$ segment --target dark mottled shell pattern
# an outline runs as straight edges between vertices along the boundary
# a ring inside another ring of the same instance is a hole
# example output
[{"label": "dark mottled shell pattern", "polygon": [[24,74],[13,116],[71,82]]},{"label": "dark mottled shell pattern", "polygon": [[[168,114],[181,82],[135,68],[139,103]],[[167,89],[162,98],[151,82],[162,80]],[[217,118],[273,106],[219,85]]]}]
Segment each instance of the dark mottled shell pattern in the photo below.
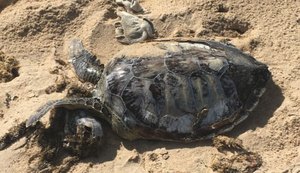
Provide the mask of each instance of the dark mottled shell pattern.
[{"label": "dark mottled shell pattern", "polygon": [[[266,82],[270,75],[265,65],[258,62],[250,56],[245,54],[233,47],[221,43],[206,41],[190,42],[162,41],[160,42],[137,44],[129,46],[115,56],[114,60],[107,65],[98,84],[99,90],[99,97],[102,98],[109,111],[113,114],[112,119],[112,127],[122,136],[128,139],[142,138],[153,139],[175,140],[188,141],[212,137],[213,135],[225,132],[232,129],[234,126],[246,118],[251,110],[256,104],[263,91]],[[249,82],[245,82],[251,79],[255,81]],[[261,82],[258,79],[264,78]]]}]

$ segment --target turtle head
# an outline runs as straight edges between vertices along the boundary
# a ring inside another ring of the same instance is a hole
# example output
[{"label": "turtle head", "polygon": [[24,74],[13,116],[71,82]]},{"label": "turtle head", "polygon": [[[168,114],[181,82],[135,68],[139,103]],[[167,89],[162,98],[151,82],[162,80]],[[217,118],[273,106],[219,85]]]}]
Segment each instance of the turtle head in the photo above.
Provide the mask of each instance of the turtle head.
[{"label": "turtle head", "polygon": [[60,129],[53,129],[59,131],[59,132],[63,131],[63,135],[62,144],[64,148],[72,153],[81,157],[85,157],[89,155],[94,154],[101,146],[103,142],[103,130],[100,121],[94,117],[92,112],[89,112],[83,109],[68,110],[66,109],[58,109],[55,116],[51,120],[51,128],[55,127],[58,124],[62,124],[62,128],[61,126]]},{"label": "turtle head", "polygon": [[70,43],[69,48],[69,59],[74,68],[74,70],[76,74],[80,80],[86,82],[86,81],[95,84],[99,81],[100,78],[104,68],[104,65],[100,63],[100,60],[96,58],[97,57],[85,49],[81,41],[77,39],[73,39]]}]

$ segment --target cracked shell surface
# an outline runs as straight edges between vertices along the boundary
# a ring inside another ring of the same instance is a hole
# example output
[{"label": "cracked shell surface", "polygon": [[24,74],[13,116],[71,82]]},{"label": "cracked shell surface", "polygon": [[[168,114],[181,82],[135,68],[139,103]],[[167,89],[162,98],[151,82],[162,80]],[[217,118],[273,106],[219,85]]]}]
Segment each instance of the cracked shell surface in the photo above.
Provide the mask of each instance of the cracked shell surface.
[{"label": "cracked shell surface", "polygon": [[121,136],[128,139],[134,139],[139,138],[182,141],[191,141],[209,138],[232,129],[237,124],[246,119],[249,113],[257,104],[259,99],[270,76],[267,66],[257,61],[252,57],[231,46],[216,42],[210,41],[159,41],[148,43],[136,44],[127,47],[116,55],[112,61],[108,63],[98,84],[99,90],[98,94],[112,115],[112,128]]}]

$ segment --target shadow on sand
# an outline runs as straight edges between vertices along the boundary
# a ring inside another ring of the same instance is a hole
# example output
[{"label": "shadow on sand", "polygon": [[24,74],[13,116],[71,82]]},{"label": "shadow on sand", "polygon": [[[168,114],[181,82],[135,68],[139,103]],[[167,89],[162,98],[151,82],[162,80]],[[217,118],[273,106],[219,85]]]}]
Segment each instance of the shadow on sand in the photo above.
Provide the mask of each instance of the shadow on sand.
[{"label": "shadow on sand", "polygon": [[17,2],[19,0],[0,0],[0,12],[6,7]]},{"label": "shadow on sand", "polygon": [[259,103],[257,106],[244,122],[243,122],[235,127],[232,131],[227,134],[230,136],[237,137],[241,134],[249,130],[254,130],[259,127],[263,127],[267,124],[269,119],[273,116],[274,112],[278,109],[284,100],[284,97],[280,87],[279,86],[275,84],[273,80],[270,80],[266,86],[266,90],[264,94],[261,98]]}]

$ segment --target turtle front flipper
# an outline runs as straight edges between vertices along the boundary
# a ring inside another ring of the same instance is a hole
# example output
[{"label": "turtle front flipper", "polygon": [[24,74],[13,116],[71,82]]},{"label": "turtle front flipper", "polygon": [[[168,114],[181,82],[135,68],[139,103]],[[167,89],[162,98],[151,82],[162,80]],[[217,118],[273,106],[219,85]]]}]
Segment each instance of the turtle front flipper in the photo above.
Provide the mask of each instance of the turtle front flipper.
[{"label": "turtle front flipper", "polygon": [[142,13],[144,11],[140,4],[139,5],[139,1],[137,0],[116,0],[116,2],[118,5],[123,6],[126,10],[127,12],[136,13]]},{"label": "turtle front flipper", "polygon": [[99,113],[102,114],[102,111],[103,105],[98,98],[67,98],[66,99],[56,100],[47,102],[47,103],[39,108],[36,112],[36,113],[29,117],[29,118],[26,123],[26,127],[32,126],[36,124],[46,113],[52,109],[62,107],[69,109],[78,109],[82,108],[85,109],[89,109]]},{"label": "turtle front flipper", "polygon": [[84,48],[84,47],[81,41],[77,39],[75,39],[70,42],[69,51],[69,57],[72,64],[74,68],[76,74],[80,80],[85,82],[86,81],[96,84],[99,80],[101,76],[104,67],[96,57],[96,56],[92,54]]},{"label": "turtle front flipper", "polygon": [[135,15],[133,15],[124,11],[118,11],[117,14],[118,15],[120,19],[119,21],[115,23],[115,29],[117,41],[118,41],[123,44],[131,44],[144,41],[148,39],[151,39],[155,37],[155,30],[151,21],[145,18],[140,17]]}]

